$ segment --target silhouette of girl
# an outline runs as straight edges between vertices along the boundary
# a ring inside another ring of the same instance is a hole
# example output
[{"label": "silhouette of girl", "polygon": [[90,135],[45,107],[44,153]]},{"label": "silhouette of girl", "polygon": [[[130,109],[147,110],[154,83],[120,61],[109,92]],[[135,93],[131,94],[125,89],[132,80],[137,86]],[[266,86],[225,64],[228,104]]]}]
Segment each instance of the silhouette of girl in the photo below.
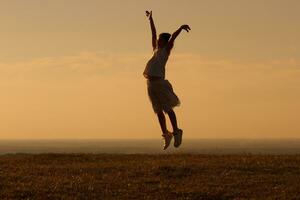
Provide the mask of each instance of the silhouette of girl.
[{"label": "silhouette of girl", "polygon": [[[152,38],[153,56],[148,62],[145,69],[143,74],[147,80],[148,92],[149,97],[154,111],[157,114],[161,129],[163,134],[162,134],[164,141],[164,151],[169,146],[171,141],[174,135],[174,147],[179,147],[182,141],[182,137],[183,131],[178,128],[176,116],[175,112],[173,110],[174,107],[180,105],[180,100],[174,92],[171,83],[165,79],[165,67],[169,56],[172,49],[174,45],[175,40],[182,30],[189,32],[192,29],[187,25],[183,25],[171,35],[170,33],[161,33],[157,40],[156,30],[153,19],[152,15],[152,11],[146,11],[146,15],[149,19],[152,33]],[[165,113],[167,113],[172,124],[173,132],[168,131],[166,125]]]}]

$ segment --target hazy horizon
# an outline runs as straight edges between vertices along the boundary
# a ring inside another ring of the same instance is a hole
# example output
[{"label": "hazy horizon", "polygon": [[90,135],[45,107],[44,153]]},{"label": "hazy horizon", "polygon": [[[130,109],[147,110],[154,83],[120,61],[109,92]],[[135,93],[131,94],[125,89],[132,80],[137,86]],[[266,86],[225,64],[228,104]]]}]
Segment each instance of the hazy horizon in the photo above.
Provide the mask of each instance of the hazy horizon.
[{"label": "hazy horizon", "polygon": [[300,132],[300,25],[300,0],[255,0],[251,1],[237,0],[220,1],[210,0],[170,1],[122,0],[90,0],[85,2],[78,0],[29,0],[25,1],[11,0],[0,1],[1,44],[0,51],[0,140],[7,138],[13,139],[98,138],[161,138],[161,133],[157,119],[152,110],[146,91],[146,81],[142,75],[146,63],[152,55],[150,26],[145,14],[145,10],[152,10],[158,33],[175,31],[182,24],[189,24],[193,30],[189,33],[182,33],[178,38],[167,65],[167,75],[182,103],[180,107],[175,109],[178,116],[179,125],[184,131],[184,138],[300,138]]},{"label": "hazy horizon", "polygon": [[0,155],[7,154],[15,154],[22,153],[20,154],[63,153],[69,153],[74,154],[83,153],[102,154],[100,153],[111,154],[161,154],[176,153],[183,154],[181,153],[190,154],[274,154],[279,155],[296,154],[300,154],[300,139],[221,139],[195,139],[185,138],[183,143],[180,148],[174,148],[172,144],[166,151],[162,151],[162,140],[157,138],[155,139],[68,139],[61,139],[39,140],[35,139],[31,140],[0,140]]},{"label": "hazy horizon", "polygon": [[[103,138],[97,137],[55,137],[57,138],[51,137],[47,137],[42,138],[40,137],[30,138],[24,137],[12,138],[6,137],[8,138],[0,138],[0,141],[40,141],[38,140],[45,141],[49,141],[53,140],[54,141],[58,140],[65,141],[63,140],[70,141],[78,141],[99,140],[146,140],[144,141],[151,140],[161,140],[161,137],[158,135],[154,135],[151,137],[152,136],[144,137],[101,137]],[[282,140],[280,139],[287,140],[300,140],[300,137],[249,137],[190,137],[188,136],[183,138],[190,140],[276,140]]]}]

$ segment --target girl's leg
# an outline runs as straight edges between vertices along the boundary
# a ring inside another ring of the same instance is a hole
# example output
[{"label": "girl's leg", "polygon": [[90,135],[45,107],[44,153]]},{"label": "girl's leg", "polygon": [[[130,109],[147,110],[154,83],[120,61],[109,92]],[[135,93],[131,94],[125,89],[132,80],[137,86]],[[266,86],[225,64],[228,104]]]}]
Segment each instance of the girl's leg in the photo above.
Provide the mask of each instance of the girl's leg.
[{"label": "girl's leg", "polygon": [[166,125],[166,121],[165,116],[163,112],[158,112],[160,113],[157,113],[158,118],[160,123],[161,129],[163,133],[163,135],[162,135],[164,139],[164,148],[163,148],[164,150],[167,149],[170,144],[171,141],[173,137],[173,135],[167,130]]},{"label": "girl's leg", "polygon": [[182,141],[182,135],[183,131],[182,130],[178,128],[177,123],[176,115],[174,111],[172,110],[169,112],[168,113],[173,129],[174,140],[174,147],[178,148],[181,145]]},{"label": "girl's leg", "polygon": [[168,132],[166,126],[166,121],[164,113],[161,111],[162,112],[158,112],[157,114],[159,121],[161,129],[163,133],[164,134]]},{"label": "girl's leg", "polygon": [[173,132],[176,132],[174,131],[178,130],[178,128],[176,116],[175,112],[172,110],[168,112],[168,115],[171,122],[173,128]]}]

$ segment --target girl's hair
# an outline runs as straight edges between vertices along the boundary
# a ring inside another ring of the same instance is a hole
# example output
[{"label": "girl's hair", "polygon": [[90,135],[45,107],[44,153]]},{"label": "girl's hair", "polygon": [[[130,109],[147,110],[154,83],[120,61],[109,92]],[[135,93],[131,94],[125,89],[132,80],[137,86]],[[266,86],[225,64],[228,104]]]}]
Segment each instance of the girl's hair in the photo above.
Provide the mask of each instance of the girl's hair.
[{"label": "girl's hair", "polygon": [[169,40],[171,36],[171,34],[169,33],[161,33],[159,36],[159,38],[161,38],[165,40],[165,41],[169,41]]}]

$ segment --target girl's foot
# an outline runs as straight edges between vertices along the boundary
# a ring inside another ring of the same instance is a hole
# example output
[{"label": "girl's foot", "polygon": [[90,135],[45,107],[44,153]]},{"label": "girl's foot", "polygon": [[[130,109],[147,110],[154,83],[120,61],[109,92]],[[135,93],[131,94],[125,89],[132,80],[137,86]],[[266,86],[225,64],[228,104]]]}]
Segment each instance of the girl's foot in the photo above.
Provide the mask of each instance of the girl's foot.
[{"label": "girl's foot", "polygon": [[182,137],[183,131],[180,129],[178,129],[173,132],[174,138],[174,147],[178,148],[181,144],[182,142]]},{"label": "girl's foot", "polygon": [[164,140],[164,148],[162,149],[166,150],[170,144],[173,136],[171,132],[167,131],[167,132],[162,135],[162,136]]}]

